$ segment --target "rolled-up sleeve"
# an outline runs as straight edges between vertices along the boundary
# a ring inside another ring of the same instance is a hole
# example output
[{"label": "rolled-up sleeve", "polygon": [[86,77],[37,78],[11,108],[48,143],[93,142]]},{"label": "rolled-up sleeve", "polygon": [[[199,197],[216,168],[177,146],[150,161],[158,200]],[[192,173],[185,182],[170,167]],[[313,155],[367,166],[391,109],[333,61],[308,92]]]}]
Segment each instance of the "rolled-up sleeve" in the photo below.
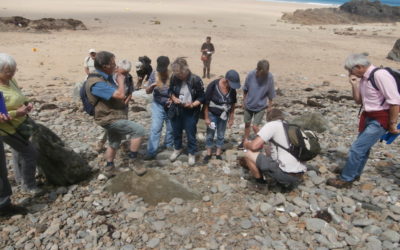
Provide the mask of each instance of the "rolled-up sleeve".
[{"label": "rolled-up sleeve", "polygon": [[381,92],[385,98],[386,103],[390,105],[400,105],[400,96],[399,92],[397,88],[397,84],[394,78],[388,71],[384,70],[377,70],[375,74],[375,81],[378,88]]}]

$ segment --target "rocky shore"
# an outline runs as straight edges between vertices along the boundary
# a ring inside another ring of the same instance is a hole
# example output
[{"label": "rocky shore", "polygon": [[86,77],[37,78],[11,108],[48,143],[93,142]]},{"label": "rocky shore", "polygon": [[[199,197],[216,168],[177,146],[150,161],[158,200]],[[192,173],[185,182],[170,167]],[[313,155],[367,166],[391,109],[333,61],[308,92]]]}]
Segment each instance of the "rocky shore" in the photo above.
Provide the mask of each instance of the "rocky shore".
[{"label": "rocky shore", "polygon": [[[32,198],[20,194],[14,183],[14,201],[26,205],[31,212],[25,216],[15,216],[8,219],[0,219],[0,248],[7,249],[222,249],[399,249],[400,233],[400,160],[397,155],[400,149],[398,141],[391,145],[379,143],[375,146],[360,181],[354,183],[353,188],[341,190],[324,185],[327,178],[334,176],[332,169],[343,164],[347,150],[357,133],[357,115],[359,107],[351,100],[351,90],[341,91],[332,88],[329,81],[308,85],[302,89],[297,87],[280,89],[276,102],[277,107],[285,110],[291,121],[303,115],[315,114],[315,119],[307,125],[324,132],[318,133],[323,152],[307,164],[308,169],[303,182],[296,190],[286,193],[271,184],[262,188],[256,185],[247,170],[240,167],[236,160],[244,153],[235,149],[243,133],[243,109],[239,106],[236,110],[235,123],[232,129],[227,131],[224,161],[211,160],[207,166],[200,163],[204,153],[204,123],[200,121],[198,134],[200,150],[196,167],[188,167],[186,154],[172,164],[168,159],[170,152],[162,151],[153,162],[144,162],[151,170],[143,177],[138,177],[128,171],[108,180],[100,173],[104,163],[102,155],[94,151],[94,145],[103,131],[93,123],[92,118],[83,113],[79,104],[72,101],[71,95],[73,84],[62,78],[54,78],[54,82],[41,91],[36,88],[24,88],[24,92],[34,100],[35,108],[32,118],[53,130],[72,148],[87,160],[94,173],[87,181],[67,187],[43,186],[48,192],[42,197]],[[146,109],[151,101],[151,96],[147,97],[139,92],[131,105],[130,118],[149,128],[151,115]],[[297,77],[282,78],[278,76],[277,81],[284,81],[290,84],[298,81]],[[122,159],[116,164],[123,167],[125,155],[122,151],[116,159]],[[160,197],[155,194],[161,190],[168,192]],[[14,174],[8,161],[10,180]],[[145,153],[145,143],[140,152]]]}]

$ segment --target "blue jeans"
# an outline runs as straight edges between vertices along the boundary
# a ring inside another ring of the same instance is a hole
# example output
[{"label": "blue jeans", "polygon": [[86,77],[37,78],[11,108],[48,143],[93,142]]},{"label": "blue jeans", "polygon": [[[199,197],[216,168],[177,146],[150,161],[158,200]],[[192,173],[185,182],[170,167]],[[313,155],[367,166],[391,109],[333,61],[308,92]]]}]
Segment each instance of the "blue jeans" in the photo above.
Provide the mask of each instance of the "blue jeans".
[{"label": "blue jeans", "polygon": [[375,120],[367,118],[366,121],[366,126],[364,130],[359,134],[357,138],[353,143],[351,147],[349,152],[347,161],[341,173],[340,178],[345,181],[353,181],[356,177],[360,176],[364,168],[369,156],[370,150],[375,143],[386,133],[386,130]]},{"label": "blue jeans", "polygon": [[216,129],[211,129],[207,126],[206,137],[206,147],[211,149],[214,145],[214,136],[216,131],[217,133],[217,137],[216,142],[215,144],[217,148],[222,148],[222,147],[224,143],[224,138],[227,122],[227,120],[224,120],[220,118],[221,117],[215,115],[210,112],[208,112],[208,114],[210,121],[215,123]]},{"label": "blue jeans", "polygon": [[197,142],[196,138],[197,128],[197,124],[199,116],[198,112],[194,111],[190,109],[183,108],[179,116],[172,118],[171,122],[173,130],[174,140],[174,149],[178,150],[182,149],[182,138],[183,130],[185,130],[187,138],[188,144],[188,154],[195,154],[197,151]]},{"label": "blue jeans", "polygon": [[152,156],[156,155],[160,140],[162,130],[165,120],[166,126],[166,132],[164,142],[165,147],[173,147],[173,133],[172,129],[171,122],[168,118],[167,113],[162,105],[154,101],[153,100],[152,107],[152,121],[150,133],[148,143],[147,150],[147,154]]}]

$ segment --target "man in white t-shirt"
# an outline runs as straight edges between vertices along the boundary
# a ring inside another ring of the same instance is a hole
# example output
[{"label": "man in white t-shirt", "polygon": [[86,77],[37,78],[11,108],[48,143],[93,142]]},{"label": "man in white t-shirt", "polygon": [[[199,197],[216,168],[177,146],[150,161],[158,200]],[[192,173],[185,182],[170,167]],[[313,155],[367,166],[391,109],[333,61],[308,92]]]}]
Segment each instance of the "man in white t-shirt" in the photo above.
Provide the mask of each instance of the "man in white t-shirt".
[{"label": "man in white t-shirt", "polygon": [[92,48],[92,49],[89,50],[89,56],[86,57],[84,61],[84,70],[87,75],[89,75],[91,73],[95,72],[96,68],[95,70],[94,64],[94,60],[96,56],[96,50]]},{"label": "man in white t-shirt", "polygon": [[260,152],[266,142],[274,141],[285,147],[289,147],[286,133],[283,126],[283,112],[277,109],[272,109],[267,116],[268,121],[257,134],[258,136],[252,141],[245,140],[244,146],[247,150],[245,157],[246,165],[252,174],[256,179],[258,183],[267,183],[264,179],[264,175],[268,175],[280,184],[285,188],[291,189],[297,186],[301,182],[303,173],[306,171],[306,167],[292,155],[287,151],[271,143],[270,149],[272,155],[268,156]]}]

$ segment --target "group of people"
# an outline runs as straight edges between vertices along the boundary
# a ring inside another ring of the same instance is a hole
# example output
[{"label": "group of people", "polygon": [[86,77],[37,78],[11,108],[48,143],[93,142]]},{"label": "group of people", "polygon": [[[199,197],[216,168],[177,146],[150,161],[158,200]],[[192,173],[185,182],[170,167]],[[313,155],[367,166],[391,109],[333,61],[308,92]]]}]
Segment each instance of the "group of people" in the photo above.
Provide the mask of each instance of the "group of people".
[{"label": "group of people", "polygon": [[[151,126],[144,160],[151,160],[155,158],[160,148],[160,140],[164,123],[166,128],[164,148],[171,149],[170,161],[175,161],[183,151],[183,130],[187,139],[188,164],[192,166],[196,164],[197,141],[196,136],[198,119],[203,116],[207,126],[206,143],[207,153],[203,160],[205,164],[212,158],[214,146],[216,159],[221,161],[226,127],[233,126],[237,92],[241,86],[239,74],[234,70],[227,71],[224,77],[211,81],[204,90],[203,80],[190,70],[186,59],[178,57],[171,63],[169,57],[161,56],[157,58],[156,70],[151,73],[145,90],[147,94],[153,94]],[[266,184],[266,177],[286,189],[292,189],[301,182],[306,166],[286,149],[290,146],[284,127],[285,120],[284,113],[280,110],[271,107],[275,96],[274,79],[267,60],[260,60],[257,64],[256,69],[249,72],[243,86],[244,97],[243,101],[245,130],[243,140],[239,147],[247,150],[242,165],[249,169],[258,184]],[[116,62],[115,54],[102,50],[91,57],[93,63],[88,59],[88,76],[84,86],[89,101],[94,107],[94,122],[103,128],[108,145],[105,154],[106,163],[104,169],[105,175],[113,176],[118,169],[113,163],[122,140],[128,139],[130,142],[127,167],[143,176],[147,171],[139,161],[138,151],[146,134],[145,128],[138,123],[128,119],[128,106],[133,92],[133,80],[130,74],[131,64],[127,59]],[[385,70],[376,70],[365,55],[355,54],[348,57],[345,62],[345,68],[349,73],[355,102],[363,104],[364,111],[361,116],[358,137],[351,147],[346,166],[338,171],[339,177],[327,180],[327,184],[340,188],[346,188],[359,178],[367,161],[370,149],[386,131],[400,133],[396,128],[400,103],[400,96],[397,90],[395,79]],[[14,79],[16,64],[13,58],[6,54],[0,54],[0,90],[4,96],[6,111],[0,112],[0,172],[1,176],[0,189],[0,216],[15,213],[27,213],[24,209],[11,203],[11,187],[8,181],[3,141],[13,149],[15,174],[23,190],[35,194],[39,192],[35,181],[36,161],[36,152],[29,141],[29,133],[26,128],[30,120],[28,114],[34,106],[23,96]],[[369,78],[372,73],[378,88],[371,87]],[[282,146],[264,148],[265,144],[272,141]],[[252,128],[256,136],[254,140],[248,140]],[[263,125],[265,115],[268,122]],[[94,68],[90,69],[92,63]]]}]

